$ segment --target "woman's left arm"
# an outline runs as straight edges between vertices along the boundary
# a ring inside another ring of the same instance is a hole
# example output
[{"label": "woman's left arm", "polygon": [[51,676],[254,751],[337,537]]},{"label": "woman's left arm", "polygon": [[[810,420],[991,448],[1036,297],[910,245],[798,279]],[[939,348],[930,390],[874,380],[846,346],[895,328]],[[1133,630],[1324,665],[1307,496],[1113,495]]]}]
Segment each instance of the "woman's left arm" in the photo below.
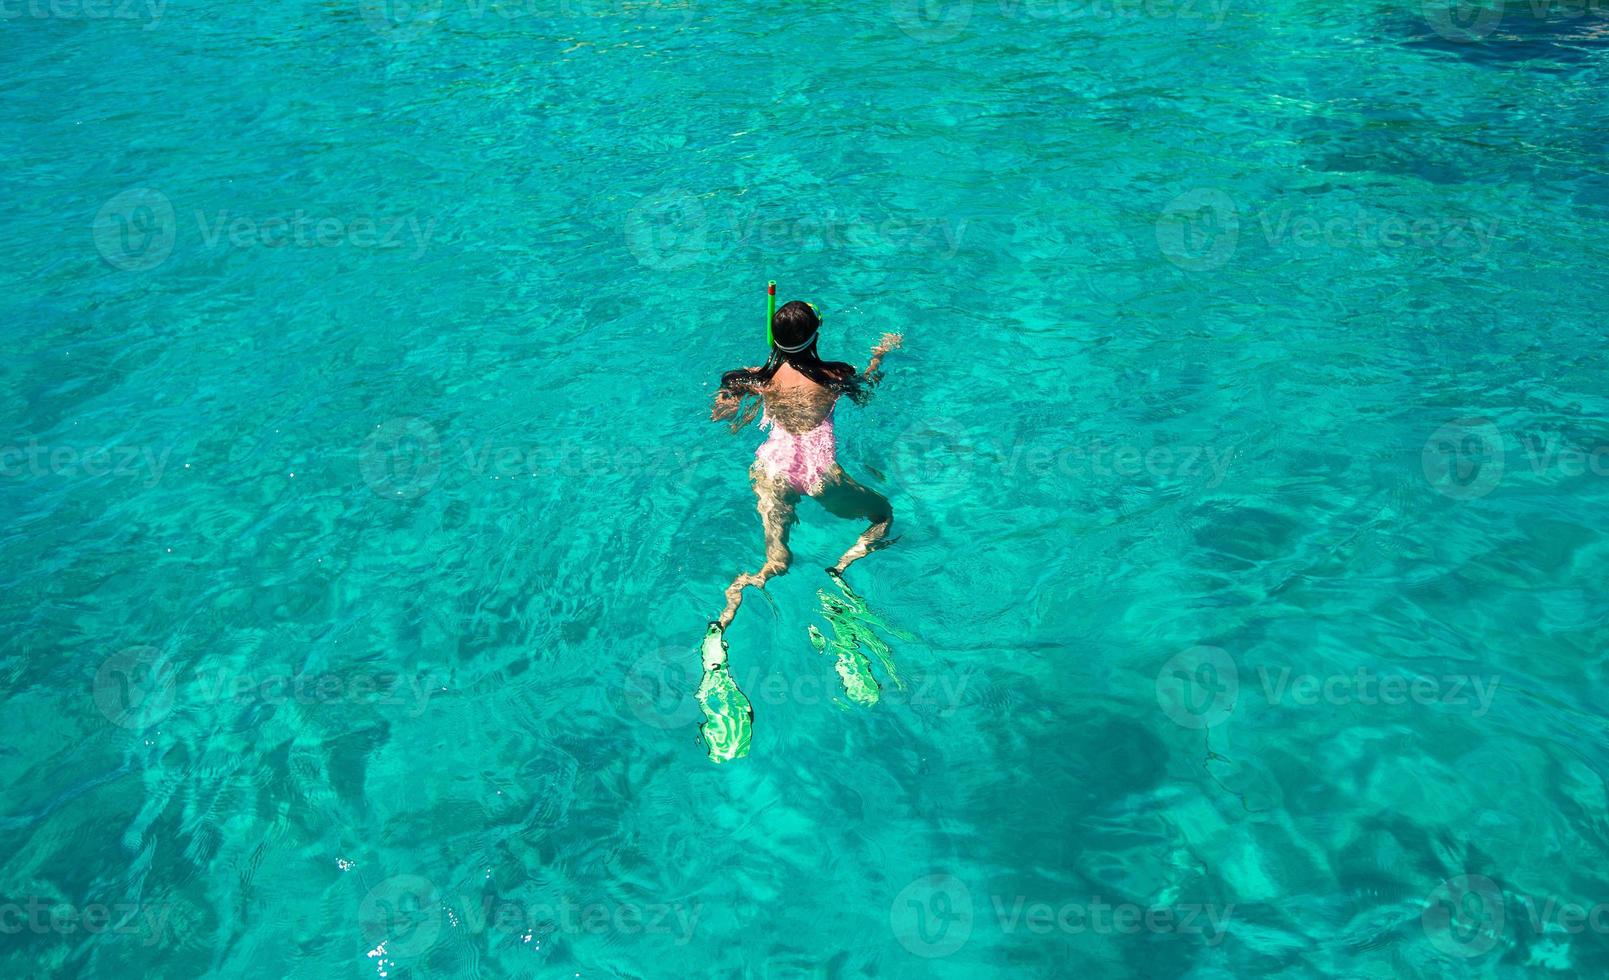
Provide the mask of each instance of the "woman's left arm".
[{"label": "woman's left arm", "polygon": [[870,359],[862,376],[874,384],[880,377],[878,373],[884,356],[893,350],[902,346],[903,336],[897,333],[885,333],[879,342],[872,350]]}]

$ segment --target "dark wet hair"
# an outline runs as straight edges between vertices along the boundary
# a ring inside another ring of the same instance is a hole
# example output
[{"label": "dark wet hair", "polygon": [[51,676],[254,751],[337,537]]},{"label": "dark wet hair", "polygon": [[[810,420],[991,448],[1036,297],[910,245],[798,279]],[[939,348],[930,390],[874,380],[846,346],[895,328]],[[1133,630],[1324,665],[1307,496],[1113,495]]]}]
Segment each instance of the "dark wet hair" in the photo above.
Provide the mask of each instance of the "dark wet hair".
[{"label": "dark wet hair", "polygon": [[[721,391],[740,397],[757,393],[757,389],[769,383],[779,368],[786,363],[815,382],[839,394],[846,395],[857,404],[863,404],[868,394],[867,385],[854,366],[847,363],[822,361],[816,353],[821,319],[809,304],[792,300],[776,310],[772,322],[772,346],[766,365],[757,369],[742,369],[726,372],[721,378]],[[806,345],[794,352],[787,349]]]}]

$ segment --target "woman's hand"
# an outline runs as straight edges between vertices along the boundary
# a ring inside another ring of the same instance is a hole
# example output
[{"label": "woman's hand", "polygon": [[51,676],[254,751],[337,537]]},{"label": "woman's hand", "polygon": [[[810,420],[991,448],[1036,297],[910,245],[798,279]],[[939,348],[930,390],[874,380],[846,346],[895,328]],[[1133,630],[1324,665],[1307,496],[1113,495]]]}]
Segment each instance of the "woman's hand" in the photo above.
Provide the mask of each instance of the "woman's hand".
[{"label": "woman's hand", "polygon": [[721,389],[715,395],[710,417],[713,422],[731,418],[736,414],[741,404],[742,399]]}]

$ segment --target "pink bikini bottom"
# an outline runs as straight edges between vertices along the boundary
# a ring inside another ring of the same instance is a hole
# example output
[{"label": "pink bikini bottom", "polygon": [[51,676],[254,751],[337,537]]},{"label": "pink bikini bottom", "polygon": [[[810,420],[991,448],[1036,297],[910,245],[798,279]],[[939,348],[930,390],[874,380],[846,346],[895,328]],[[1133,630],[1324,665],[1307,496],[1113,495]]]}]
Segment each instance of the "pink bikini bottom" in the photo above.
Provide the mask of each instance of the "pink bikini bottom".
[{"label": "pink bikini bottom", "polygon": [[818,494],[825,478],[836,466],[833,419],[830,413],[818,426],[806,433],[796,434],[777,424],[767,415],[761,418],[761,426],[770,430],[769,438],[756,450],[756,461],[771,479],[784,479],[793,490],[806,495]]}]

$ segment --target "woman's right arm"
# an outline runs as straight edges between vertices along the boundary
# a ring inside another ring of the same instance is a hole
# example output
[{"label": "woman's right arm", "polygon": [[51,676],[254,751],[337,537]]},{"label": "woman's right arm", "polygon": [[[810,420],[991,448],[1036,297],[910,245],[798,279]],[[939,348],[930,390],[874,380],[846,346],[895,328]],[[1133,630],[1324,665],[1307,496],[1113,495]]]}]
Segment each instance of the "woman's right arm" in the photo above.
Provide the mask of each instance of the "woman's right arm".
[{"label": "woman's right arm", "polygon": [[731,418],[736,414],[742,403],[741,397],[724,389],[720,389],[715,393],[710,418],[713,422]]},{"label": "woman's right arm", "polygon": [[[711,421],[721,421],[737,417],[745,399],[750,396],[759,396],[760,393],[747,383],[741,383],[732,387],[723,386],[717,390],[714,396],[710,417]],[[746,416],[740,417],[730,426],[734,432],[742,428],[756,413],[751,410]]]},{"label": "woman's right arm", "polygon": [[901,347],[903,338],[899,333],[885,333],[872,350],[871,357],[863,374],[869,381],[876,381],[883,357],[893,350]]}]

